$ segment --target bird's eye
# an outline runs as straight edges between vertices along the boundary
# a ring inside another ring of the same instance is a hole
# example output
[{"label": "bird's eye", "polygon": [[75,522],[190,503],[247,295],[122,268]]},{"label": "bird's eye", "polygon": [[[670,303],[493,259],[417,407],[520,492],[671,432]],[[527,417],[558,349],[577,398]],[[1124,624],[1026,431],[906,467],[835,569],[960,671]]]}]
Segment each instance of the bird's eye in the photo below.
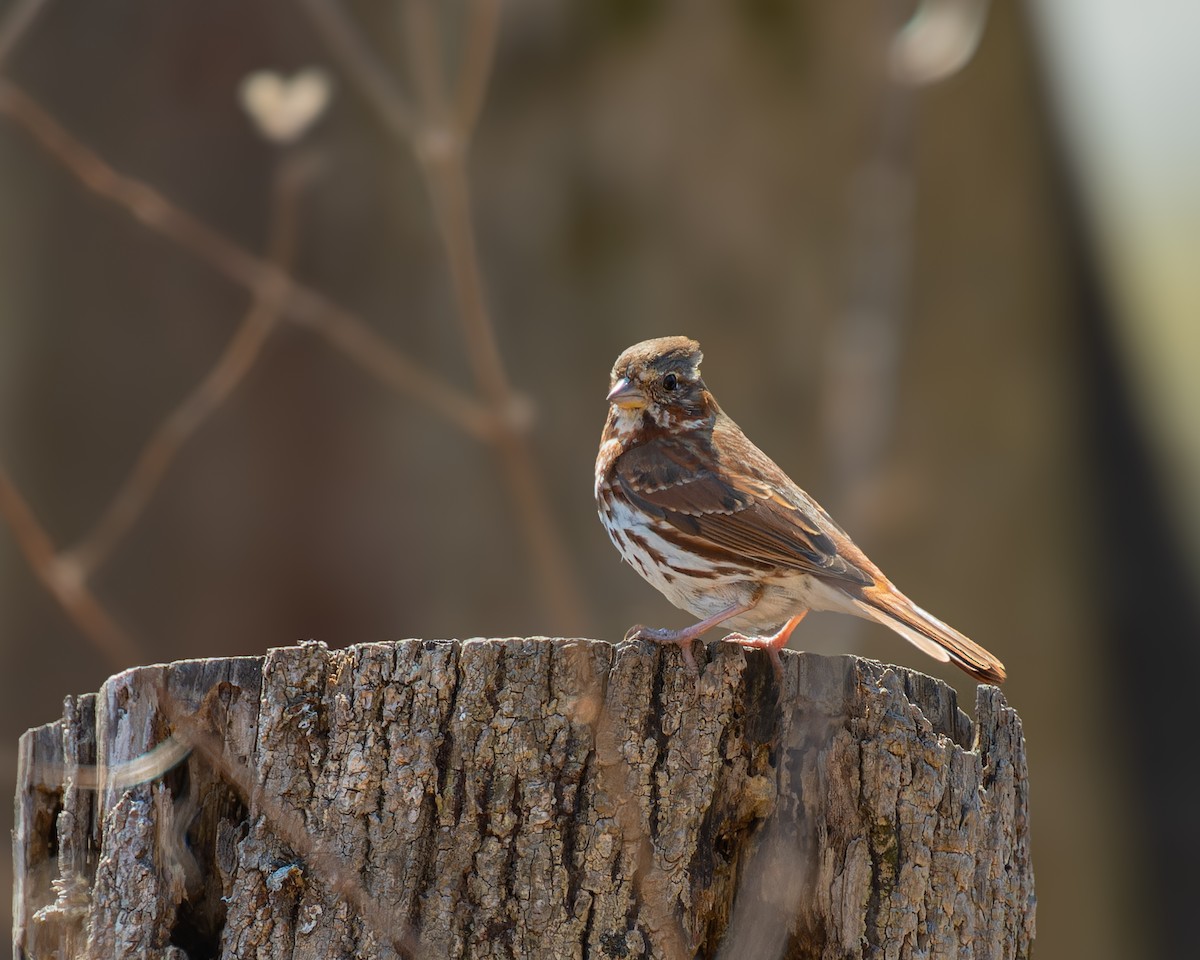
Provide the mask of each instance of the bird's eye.
[{"label": "bird's eye", "polygon": [[678,383],[676,375],[672,373],[668,373],[663,379],[662,382],[664,389],[668,391],[674,391],[677,387]]}]

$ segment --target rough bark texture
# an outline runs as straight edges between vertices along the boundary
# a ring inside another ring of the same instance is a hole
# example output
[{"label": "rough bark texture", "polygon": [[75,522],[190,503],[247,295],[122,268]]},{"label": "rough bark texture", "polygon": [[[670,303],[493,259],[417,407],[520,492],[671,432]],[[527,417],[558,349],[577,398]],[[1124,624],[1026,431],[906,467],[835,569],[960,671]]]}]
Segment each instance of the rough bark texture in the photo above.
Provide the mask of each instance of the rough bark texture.
[{"label": "rough bark texture", "polygon": [[763,657],[717,643],[698,681],[685,672],[675,651],[581,640],[511,639],[379,643],[332,651],[317,643],[271,651],[265,658],[193,661],[130,670],[109,680],[98,694],[68,698],[63,719],[28,732],[21,741],[16,833],[15,955],[19,957],[570,957],[1021,958],[1031,953],[1035,904],[1029,846],[1026,762],[1020,721],[995,687],[980,686],[973,725],[947,686],[922,675],[856,658],[785,654],[782,687]]}]

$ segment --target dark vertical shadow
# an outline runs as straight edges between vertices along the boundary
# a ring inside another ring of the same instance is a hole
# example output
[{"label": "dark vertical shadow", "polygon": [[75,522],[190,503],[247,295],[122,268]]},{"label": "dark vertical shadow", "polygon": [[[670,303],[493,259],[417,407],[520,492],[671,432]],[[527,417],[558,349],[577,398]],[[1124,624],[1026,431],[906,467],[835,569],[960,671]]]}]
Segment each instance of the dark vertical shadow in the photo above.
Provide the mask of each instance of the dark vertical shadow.
[{"label": "dark vertical shadow", "polygon": [[1131,753],[1116,765],[1132,772],[1128,793],[1135,804],[1129,828],[1133,848],[1143,850],[1149,888],[1143,890],[1141,907],[1149,913],[1139,919],[1164,957],[1183,957],[1195,951],[1193,907],[1200,892],[1200,820],[1197,816],[1197,790],[1200,786],[1191,734],[1195,708],[1189,684],[1200,677],[1200,605],[1173,514],[1129,381],[1130,375],[1120,352],[1115,318],[1086,235],[1080,207],[1067,189],[1080,316],[1087,454],[1096,485],[1091,526],[1098,581],[1092,595],[1099,608],[1103,648],[1113,686],[1105,700],[1120,709],[1128,728],[1120,746]]}]

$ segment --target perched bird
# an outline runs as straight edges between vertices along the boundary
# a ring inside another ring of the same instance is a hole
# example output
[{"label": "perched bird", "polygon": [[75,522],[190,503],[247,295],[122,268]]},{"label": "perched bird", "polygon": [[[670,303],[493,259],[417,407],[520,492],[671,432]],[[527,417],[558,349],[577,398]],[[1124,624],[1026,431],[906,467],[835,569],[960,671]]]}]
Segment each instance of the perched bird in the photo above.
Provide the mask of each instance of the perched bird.
[{"label": "perched bird", "polygon": [[743,632],[725,638],[745,646],[767,650],[778,672],[780,649],[809,610],[837,610],[882,623],[937,660],[954,663],[979,681],[1002,682],[1007,674],[998,658],[913,603],[892,584],[824,510],[744,435],[736,423],[722,411],[700,376],[700,344],[685,337],[667,337],[638,343],[622,353],[612,369],[608,413],[595,466],[595,496],[601,520],[622,557],[676,606],[702,619],[680,631],[633,626],[626,637],[679,645],[693,672],[692,641],[720,623]]}]

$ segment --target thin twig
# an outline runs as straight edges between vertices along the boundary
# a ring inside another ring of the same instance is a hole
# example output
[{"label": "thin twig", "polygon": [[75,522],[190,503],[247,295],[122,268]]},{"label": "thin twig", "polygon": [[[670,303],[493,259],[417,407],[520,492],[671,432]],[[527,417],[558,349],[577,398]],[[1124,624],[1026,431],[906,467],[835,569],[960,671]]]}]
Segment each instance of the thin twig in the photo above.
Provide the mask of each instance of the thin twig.
[{"label": "thin twig", "polygon": [[[444,164],[447,158],[460,155],[461,137],[452,136],[440,117],[430,121],[429,117],[441,111],[425,99],[444,104],[444,90],[436,52],[440,44],[433,13],[425,4],[411,0],[405,4],[408,51],[413,60],[415,80],[423,97],[420,129],[412,123],[413,111],[366,40],[337,0],[304,0],[306,9],[333,53],[397,141],[413,151],[426,169]],[[469,213],[466,207],[442,213],[439,208],[453,205],[459,193],[434,187],[427,171],[427,184],[430,188],[439,230],[448,218],[457,225],[466,214],[468,235],[449,237],[442,231],[449,256],[451,244],[461,249],[465,240],[471,256],[451,261],[452,280],[457,296],[465,283],[472,289],[460,299],[460,312],[473,371],[487,398],[503,411],[508,401],[509,390],[500,355],[484,308],[473,250]],[[487,83],[485,76],[476,78],[476,82]]]},{"label": "thin twig", "polygon": [[65,762],[54,762],[44,759],[39,760],[31,774],[30,785],[47,790],[60,790],[69,783],[72,787],[83,790],[122,790],[161,777],[184,761],[191,751],[191,747],[183,738],[168,736],[153,748],[127,761],[92,764],[80,763],[76,760]]},{"label": "thin twig", "polygon": [[[573,566],[549,510],[549,497],[525,428],[512,420],[521,403],[508,378],[486,301],[471,210],[464,150],[470,138],[470,130],[461,130],[446,139],[446,151],[422,151],[420,157],[450,272],[465,343],[479,389],[509,428],[497,438],[504,475],[519,509],[520,524],[538,568],[543,597],[557,623],[569,627],[582,624],[584,603],[573,573]],[[410,33],[410,47],[440,48],[439,38]],[[478,68],[464,72],[484,85],[487,75]],[[468,32],[494,37],[495,31],[468,28]],[[477,49],[474,54],[490,62],[491,54]],[[489,4],[476,5],[486,17]],[[426,85],[437,86],[432,75]],[[417,24],[429,22],[426,18],[418,18]]]},{"label": "thin twig", "polygon": [[331,49],[335,58],[346,65],[354,64],[353,75],[362,92],[384,120],[391,134],[399,139],[412,140],[416,134],[417,124],[411,107],[384,65],[365,42],[361,34],[337,4],[328,0],[301,0],[317,29]]},{"label": "thin twig", "polygon": [[0,23],[0,68],[24,37],[46,4],[46,0],[14,0]]},{"label": "thin twig", "polygon": [[497,409],[503,410],[513,402],[513,391],[506,373],[485,299],[470,208],[469,189],[462,155],[455,149],[443,155],[427,156],[423,165],[439,232],[441,236],[450,271],[464,337],[475,377],[482,392]]},{"label": "thin twig", "polygon": [[436,12],[423,0],[406,2],[405,34],[416,87],[424,98],[418,111],[421,129],[395,122],[397,116],[411,118],[415,112],[401,96],[361,33],[337,0],[305,0],[306,6],[332,52],[398,141],[416,154],[431,198],[434,219],[446,253],[466,349],[476,383],[497,417],[500,428],[495,438],[504,476],[519,511],[519,525],[537,565],[543,596],[552,616],[562,629],[582,626],[584,607],[569,555],[548,509],[549,500],[528,438],[522,400],[511,388],[487,308],[471,215],[464,151],[472,130],[455,124],[473,123],[486,88],[499,11],[491,0],[473,3],[460,79],[467,87],[456,92],[456,118],[447,117]]},{"label": "thin twig", "polygon": [[501,8],[500,0],[470,0],[466,32],[455,95],[455,123],[465,139],[469,138],[478,121],[492,68]]},{"label": "thin twig", "polygon": [[[404,30],[405,47],[411,66],[412,79],[418,94],[419,111],[424,129],[422,133],[444,130],[447,125],[447,100],[443,70],[442,35],[437,23],[438,13],[429,0],[402,0],[400,7]],[[332,4],[338,4],[338,0],[328,0]]]},{"label": "thin twig", "polygon": [[120,668],[141,660],[141,652],[138,646],[107,612],[72,568],[59,563],[53,543],[3,466],[0,464],[0,513],[8,523],[29,566],[88,640],[109,661]]},{"label": "thin twig", "polygon": [[191,252],[234,283],[252,292],[277,284],[285,295],[284,311],[290,320],[309,326],[396,390],[428,406],[470,435],[489,442],[496,432],[496,416],[444,379],[429,372],[378,335],[357,316],[297,281],[264,259],[253,254],[177,206],[149,185],[117,172],[88,147],[71,135],[37,102],[9,80],[0,78],[0,112],[21,125],[38,145],[94,194],[113,202],[149,228]]},{"label": "thin twig", "polygon": [[[495,409],[503,411],[513,402],[512,392],[486,304],[470,209],[469,188],[465,167],[465,148],[472,131],[465,129],[451,129],[444,114],[445,96],[441,64],[430,55],[441,49],[442,38],[438,35],[436,21],[425,0],[407,0],[403,7],[407,13],[406,50],[414,66],[418,88],[429,99],[427,112],[436,131],[420,138],[415,146],[431,197],[434,216],[448,262],[468,356],[479,388]],[[476,56],[490,63],[491,54],[474,50]],[[475,77],[475,82],[486,85],[486,74]],[[468,28],[468,32],[487,33]]]},{"label": "thin twig", "polygon": [[[218,360],[188,396],[159,424],[142,450],[121,487],[90,532],[61,556],[61,562],[76,564],[81,578],[87,579],[139,517],[180,449],[201,425],[229,398],[251,369],[279,319],[286,292],[279,282],[270,282],[256,292],[254,302]],[[290,271],[295,246],[298,197],[305,171],[294,154],[288,154],[277,169],[273,192],[268,260],[281,271]]]}]

